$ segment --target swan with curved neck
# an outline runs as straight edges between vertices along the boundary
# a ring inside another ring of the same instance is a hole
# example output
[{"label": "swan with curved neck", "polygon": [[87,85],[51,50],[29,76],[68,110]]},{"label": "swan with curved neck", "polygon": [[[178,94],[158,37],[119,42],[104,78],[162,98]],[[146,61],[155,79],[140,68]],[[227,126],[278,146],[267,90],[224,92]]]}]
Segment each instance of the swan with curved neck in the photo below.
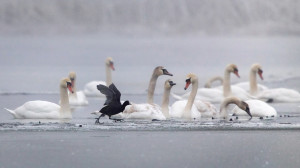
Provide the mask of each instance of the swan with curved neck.
[{"label": "swan with curved neck", "polygon": [[77,77],[75,72],[70,72],[69,75],[69,79],[71,80],[73,93],[71,92],[69,92],[69,101],[70,105],[77,106],[81,106],[88,105],[88,102],[85,95],[82,91],[77,91],[76,85],[76,81]]},{"label": "swan with curved neck", "polygon": [[166,75],[173,76],[173,74],[169,73],[164,67],[160,66],[156,67],[153,71],[152,76],[151,76],[148,88],[148,96],[147,103],[151,104],[155,102],[153,102],[153,97],[157,81],[158,77],[162,75]]},{"label": "swan with curved neck", "polygon": [[213,105],[207,102],[204,102],[200,100],[195,101],[195,98],[197,94],[198,88],[198,78],[195,74],[191,73],[187,75],[186,82],[186,86],[184,87],[185,91],[191,84],[192,86],[192,90],[189,95],[188,100],[181,100],[177,101],[172,105],[171,110],[171,117],[180,118],[190,119],[193,118],[201,118],[201,114],[204,112],[210,112],[214,115],[216,113],[215,108]]},{"label": "swan with curved neck", "polygon": [[216,77],[213,77],[206,82],[204,86],[204,88],[212,88],[212,85],[211,87],[212,83],[214,83],[216,81],[220,81],[221,85],[223,85],[223,77],[219,76],[214,76]]},{"label": "swan with curved neck", "polygon": [[230,74],[233,73],[239,78],[240,78],[239,74],[238,73],[238,69],[236,65],[234,64],[230,64],[228,65],[227,65],[224,72],[224,76],[223,91],[223,95],[225,98],[232,95],[231,89],[231,85]]},{"label": "swan with curved neck", "polygon": [[250,113],[250,109],[248,104],[245,102],[236,97],[228,97],[226,98],[222,101],[222,102],[220,106],[220,118],[227,119],[228,117],[228,112],[227,108],[229,104],[234,104],[238,106],[239,108],[243,110],[252,118],[252,114]]},{"label": "swan with curved neck", "polygon": [[148,98],[147,103],[140,104],[136,104],[132,103],[131,105],[126,106],[126,107],[122,114],[124,118],[143,119],[152,119],[165,120],[166,118],[163,114],[159,105],[153,103],[153,97],[157,80],[158,77],[162,75],[166,75],[173,76],[172,74],[167,71],[167,69],[161,66],[159,66],[155,68],[151,77],[148,88]]},{"label": "swan with curved neck", "polygon": [[21,106],[13,110],[5,109],[8,111],[15,117],[13,118],[22,119],[59,119],[72,118],[69,102],[68,94],[67,90],[68,88],[70,92],[73,92],[72,87],[71,81],[69,78],[65,78],[60,81],[60,99],[61,101],[60,106],[54,103],[50,102],[37,100],[38,101],[29,101],[25,103]]},{"label": "swan with curved neck", "polygon": [[236,86],[241,87],[243,89],[249,92],[251,95],[256,96],[261,92],[261,91],[269,89],[266,86],[258,84],[256,74],[263,80],[263,71],[261,65],[256,63],[252,65],[249,74],[249,82],[243,82],[233,85]]},{"label": "swan with curved neck", "polygon": [[[277,111],[273,107],[266,103],[260,100],[247,100],[244,102],[246,102],[251,110],[251,115],[254,117],[276,117],[277,115]],[[247,113],[239,108],[240,107],[235,107],[233,110],[233,115],[238,116],[243,116],[247,115]]]},{"label": "swan with curved neck", "polygon": [[161,109],[165,117],[168,118],[170,117],[169,112],[169,99],[171,88],[175,85],[177,84],[175,83],[169,79],[165,81],[164,88],[164,92],[162,102]]},{"label": "swan with curved neck", "polygon": [[97,85],[101,84],[103,85],[110,86],[108,85],[112,84],[112,75],[111,70],[115,70],[114,66],[114,62],[112,58],[110,57],[108,57],[105,62],[106,81],[107,82],[101,81],[92,81],[86,84],[84,88],[84,92],[86,96],[96,96],[105,97],[105,95],[101,94],[97,89]]}]

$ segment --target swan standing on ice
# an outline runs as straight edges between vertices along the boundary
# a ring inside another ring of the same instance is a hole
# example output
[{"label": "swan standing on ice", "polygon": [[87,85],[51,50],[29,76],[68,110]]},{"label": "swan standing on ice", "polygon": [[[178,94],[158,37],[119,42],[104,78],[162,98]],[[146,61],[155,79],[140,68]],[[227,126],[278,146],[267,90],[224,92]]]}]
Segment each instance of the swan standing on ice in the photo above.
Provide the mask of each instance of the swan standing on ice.
[{"label": "swan standing on ice", "polygon": [[141,104],[136,104],[132,103],[132,105],[128,105],[123,112],[122,115],[123,118],[143,119],[152,119],[165,120],[166,118],[163,114],[159,105],[153,103],[153,97],[158,77],[162,75],[166,75],[173,76],[172,74],[167,71],[168,70],[161,66],[159,66],[154,69],[154,70],[149,83],[148,92],[148,96],[147,103]]},{"label": "swan standing on ice", "polygon": [[112,77],[111,70],[115,70],[114,65],[113,59],[110,57],[108,57],[105,62],[106,78],[106,82],[102,81],[92,81],[86,84],[84,88],[84,92],[86,96],[97,97],[105,97],[105,95],[104,95],[97,90],[97,85],[101,84],[103,85],[110,86],[108,85],[112,84]]},{"label": "swan standing on ice", "polygon": [[262,77],[263,72],[262,68],[260,64],[253,64],[251,67],[249,75],[249,82],[243,82],[233,85],[240,87],[250,93],[251,95],[256,96],[261,92],[268,89],[266,86],[259,84],[257,84],[257,79],[256,74],[258,74],[262,81],[263,79],[263,75]]},{"label": "swan standing on ice", "polygon": [[[227,119],[228,117],[228,105],[230,104],[234,104],[238,107],[235,109],[238,109],[242,111],[243,110],[245,114],[248,114],[252,119],[252,110],[250,107],[249,109],[249,107],[248,103],[245,102],[236,97],[228,97],[224,99],[221,104],[220,109],[220,116],[218,116],[222,119]],[[250,114],[250,108],[251,109],[251,112]]]},{"label": "swan standing on ice", "polygon": [[82,92],[84,91],[77,91],[76,86],[76,81],[77,77],[75,72],[71,72],[69,73],[69,77],[70,79],[72,84],[72,88],[73,92],[69,92],[69,102],[71,106],[83,106],[88,105],[88,102],[84,93]]},{"label": "swan standing on ice", "polygon": [[210,117],[215,116],[217,111],[216,110],[215,106],[208,102],[206,102],[199,100],[195,101],[195,98],[197,94],[198,86],[198,78],[195,74],[191,73],[187,75],[186,82],[185,90],[190,86],[188,85],[192,84],[192,90],[190,93],[188,100],[180,100],[175,102],[171,107],[170,117],[178,118],[191,119],[201,118],[201,114],[202,116],[205,112],[207,117],[207,113],[211,113]]},{"label": "swan standing on ice", "polygon": [[67,90],[68,88],[70,92],[73,92],[72,87],[71,81],[69,78],[65,78],[61,80],[60,85],[60,96],[61,104],[59,105],[56,104],[51,102],[38,100],[36,101],[29,101],[25,103],[21,106],[13,110],[5,109],[8,111],[15,117],[13,118],[22,119],[67,119],[72,118],[72,116],[70,108],[68,94]]}]

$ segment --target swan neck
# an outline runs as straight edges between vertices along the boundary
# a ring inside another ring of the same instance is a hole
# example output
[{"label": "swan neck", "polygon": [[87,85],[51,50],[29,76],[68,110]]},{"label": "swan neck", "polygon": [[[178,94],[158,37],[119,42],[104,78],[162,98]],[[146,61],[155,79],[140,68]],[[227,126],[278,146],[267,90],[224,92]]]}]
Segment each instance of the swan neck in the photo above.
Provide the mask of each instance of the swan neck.
[{"label": "swan neck", "polygon": [[112,78],[111,69],[107,64],[106,67],[106,85],[108,86],[112,84]]},{"label": "swan neck", "polygon": [[68,93],[66,88],[60,87],[60,98],[61,102],[60,107],[60,112],[61,118],[69,118],[69,115],[71,115],[71,112],[69,102]]},{"label": "swan neck", "polygon": [[192,84],[192,90],[189,97],[186,105],[184,111],[184,117],[187,118],[191,118],[191,110],[196,96],[198,88],[198,80],[195,80]]},{"label": "swan neck", "polygon": [[231,88],[230,83],[231,85],[230,76],[230,71],[229,73],[226,69],[224,74],[223,89],[223,96],[226,97],[230,96],[231,94]]},{"label": "swan neck", "polygon": [[207,81],[204,87],[207,88],[211,88],[212,83],[219,80],[221,83],[222,84],[223,84],[223,80],[222,77],[218,76],[214,77]]},{"label": "swan neck", "polygon": [[170,89],[165,89],[164,92],[162,102],[162,106],[161,104],[162,111],[164,115],[166,118],[169,117],[169,106],[168,108],[169,103]]},{"label": "swan neck", "polygon": [[229,104],[235,104],[239,106],[240,106],[240,100],[236,99],[238,98],[232,97],[230,98],[228,98],[224,99],[224,100],[220,106],[220,117],[223,118],[227,118],[228,114],[227,113],[227,108]]},{"label": "swan neck", "polygon": [[250,87],[250,94],[252,95],[256,95],[257,91],[258,91],[257,84],[256,72],[252,71],[251,70],[249,75]]},{"label": "swan neck", "polygon": [[153,74],[150,80],[148,88],[148,99],[147,101],[149,104],[153,104],[153,97],[156,85],[156,84],[158,77],[158,76],[153,73]]}]

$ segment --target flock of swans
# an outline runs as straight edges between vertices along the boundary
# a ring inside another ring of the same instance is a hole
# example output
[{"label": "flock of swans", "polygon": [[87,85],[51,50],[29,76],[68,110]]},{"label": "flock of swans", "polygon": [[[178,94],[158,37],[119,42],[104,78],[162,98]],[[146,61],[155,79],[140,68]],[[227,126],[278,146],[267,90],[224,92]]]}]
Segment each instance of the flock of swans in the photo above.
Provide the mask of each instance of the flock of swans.
[{"label": "flock of swans", "polygon": [[[76,86],[76,72],[71,72],[67,78],[63,78],[60,82],[60,98],[59,105],[51,102],[37,100],[27,102],[14,110],[5,109],[12,114],[14,118],[23,119],[53,119],[72,118],[72,114],[70,106],[84,106],[89,104],[86,96],[99,96],[107,98],[106,103],[103,108],[107,112],[99,111],[100,116],[97,121],[104,115],[114,115],[114,118],[129,119],[127,118],[138,119],[148,119],[165,120],[171,118],[181,118],[188,119],[213,118],[227,119],[230,113],[236,116],[265,117],[277,117],[277,111],[266,102],[300,102],[300,93],[294,90],[283,88],[271,89],[257,83],[257,74],[263,81],[263,71],[261,65],[257,64],[253,64],[250,70],[249,78],[249,82],[244,82],[233,85],[230,83],[231,73],[239,77],[238,68],[235,64],[230,64],[226,66],[224,73],[224,77],[216,77],[209,80],[203,88],[199,88],[197,75],[193,73],[188,73],[185,80],[186,84],[184,88],[186,91],[191,85],[191,91],[181,96],[171,93],[171,88],[177,84],[169,79],[164,82],[164,92],[161,105],[155,104],[153,97],[158,77],[164,75],[173,76],[167,69],[161,66],[156,67],[153,72],[149,82],[147,99],[147,103],[138,104],[127,101],[122,105],[120,101],[121,94],[116,88],[112,82],[112,77],[111,72],[114,68],[113,58],[109,57],[105,60],[106,77],[106,81],[92,81],[86,84],[83,91],[77,91]],[[211,87],[211,83],[215,81],[221,81],[222,86],[216,87]],[[170,107],[169,100],[171,94],[176,100]],[[235,107],[229,112],[228,104],[235,104]],[[220,111],[217,110],[215,103],[220,103]],[[117,108],[111,108],[116,105]]]}]

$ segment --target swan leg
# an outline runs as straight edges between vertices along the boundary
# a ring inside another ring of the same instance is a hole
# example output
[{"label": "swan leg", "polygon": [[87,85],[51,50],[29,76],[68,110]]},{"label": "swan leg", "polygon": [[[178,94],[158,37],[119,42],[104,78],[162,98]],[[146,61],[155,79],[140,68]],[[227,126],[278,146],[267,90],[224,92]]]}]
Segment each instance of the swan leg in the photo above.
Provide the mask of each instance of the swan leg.
[{"label": "swan leg", "polygon": [[[95,124],[100,124],[99,119],[100,121],[100,118],[105,116],[105,114],[101,114],[98,118],[94,118],[96,119]],[[103,123],[102,122],[102,124],[103,124]]]}]

